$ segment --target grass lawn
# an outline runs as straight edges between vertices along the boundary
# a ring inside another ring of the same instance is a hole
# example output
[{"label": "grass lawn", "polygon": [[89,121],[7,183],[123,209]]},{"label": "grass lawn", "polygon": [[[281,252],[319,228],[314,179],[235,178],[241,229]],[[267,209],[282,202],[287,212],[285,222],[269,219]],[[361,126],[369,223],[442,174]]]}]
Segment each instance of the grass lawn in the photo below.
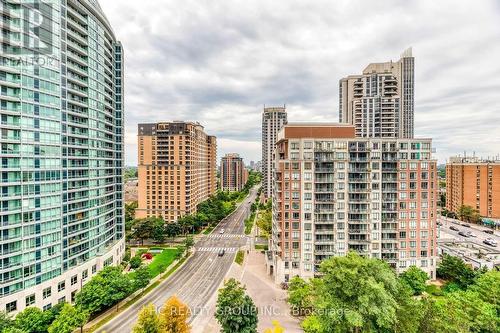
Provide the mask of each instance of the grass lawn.
[{"label": "grass lawn", "polygon": [[444,295],[444,293],[442,289],[439,286],[432,284],[428,285],[427,284],[425,292],[435,297],[439,297]]},{"label": "grass lawn", "polygon": [[245,234],[248,235],[250,234],[252,229],[255,218],[255,213],[252,213],[249,218],[245,220]]},{"label": "grass lawn", "polygon": [[257,244],[256,246],[255,244],[255,249],[258,250],[263,250],[267,251],[268,249],[268,245],[263,245]]},{"label": "grass lawn", "polygon": [[161,253],[154,256],[153,260],[149,266],[148,266],[151,272],[151,277],[153,278],[164,271],[175,259],[177,254],[180,251],[177,249],[164,249]]},{"label": "grass lawn", "polygon": [[240,250],[237,253],[237,254],[235,258],[235,262],[240,265],[242,265],[244,258],[244,251]]}]

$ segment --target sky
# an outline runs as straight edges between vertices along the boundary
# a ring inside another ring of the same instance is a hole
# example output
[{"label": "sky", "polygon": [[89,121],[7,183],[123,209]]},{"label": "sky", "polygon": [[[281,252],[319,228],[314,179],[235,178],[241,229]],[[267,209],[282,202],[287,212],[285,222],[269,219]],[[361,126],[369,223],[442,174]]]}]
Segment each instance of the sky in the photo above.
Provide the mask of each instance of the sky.
[{"label": "sky", "polygon": [[346,75],[359,74],[369,63],[396,60],[405,49],[411,46],[415,57],[415,137],[432,137],[438,161],[442,163],[450,156],[467,152],[486,157],[500,154],[500,1],[496,0],[313,0],[181,0],[100,0],[101,5],[125,51],[125,81],[126,165],[137,165],[137,123],[176,120],[199,121],[208,133],[217,136],[219,157],[228,152],[239,152],[247,163],[261,159],[261,114],[264,106],[278,106],[286,104],[289,121],[317,121],[338,122],[338,80]]}]

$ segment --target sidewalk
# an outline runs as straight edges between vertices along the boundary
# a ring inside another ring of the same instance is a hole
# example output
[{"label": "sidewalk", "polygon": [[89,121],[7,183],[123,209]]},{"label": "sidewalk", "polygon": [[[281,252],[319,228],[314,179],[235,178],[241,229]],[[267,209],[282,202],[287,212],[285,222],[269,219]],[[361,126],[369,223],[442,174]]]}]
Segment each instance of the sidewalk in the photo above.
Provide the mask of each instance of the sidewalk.
[{"label": "sidewalk", "polygon": [[[289,313],[289,307],[286,301],[287,293],[274,284],[271,279],[266,273],[265,260],[264,255],[259,252],[251,251],[249,255],[245,253],[245,259],[243,267],[234,262],[225,279],[234,278],[238,280],[247,287],[247,292],[252,299],[259,310],[259,315],[258,332],[262,332],[268,328],[272,328],[272,320],[278,320],[287,333],[296,333],[303,332],[297,319],[293,318]],[[214,316],[217,293],[216,292],[206,307],[211,310],[201,314],[192,323],[193,333],[215,333],[220,332],[220,327]]]}]

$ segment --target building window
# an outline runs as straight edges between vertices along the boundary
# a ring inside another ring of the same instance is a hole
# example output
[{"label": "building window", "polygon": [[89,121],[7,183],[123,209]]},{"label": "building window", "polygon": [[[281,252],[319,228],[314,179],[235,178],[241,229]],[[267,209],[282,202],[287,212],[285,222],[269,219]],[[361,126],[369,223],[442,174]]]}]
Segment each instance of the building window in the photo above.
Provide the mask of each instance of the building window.
[{"label": "building window", "polygon": [[43,299],[45,299],[51,296],[51,287],[50,287],[43,289],[42,296],[43,294]]},{"label": "building window", "polygon": [[44,306],[43,307],[43,311],[46,311],[52,308],[52,304],[50,303]]},{"label": "building window", "polygon": [[10,313],[17,310],[17,301],[13,301],[11,302],[6,304],[6,312],[9,313]]},{"label": "building window", "polygon": [[71,284],[72,286],[76,284],[78,280],[78,279],[77,275],[75,275],[71,277]]},{"label": "building window", "polygon": [[35,304],[35,299],[36,301],[35,294],[33,294],[28,296],[25,299],[26,307],[30,306],[34,304]]},{"label": "building window", "polygon": [[82,280],[85,280],[88,276],[88,270],[86,270],[82,272]]},{"label": "building window", "polygon": [[65,288],[65,281],[61,281],[63,282],[59,282],[58,285],[58,292],[60,292],[64,290]]}]

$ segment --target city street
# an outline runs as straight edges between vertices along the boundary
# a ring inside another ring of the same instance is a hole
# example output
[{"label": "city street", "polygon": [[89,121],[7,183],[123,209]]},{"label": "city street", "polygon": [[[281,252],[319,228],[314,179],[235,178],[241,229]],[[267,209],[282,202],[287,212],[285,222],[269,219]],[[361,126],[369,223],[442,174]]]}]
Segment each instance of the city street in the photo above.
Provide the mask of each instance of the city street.
[{"label": "city street", "polygon": [[[461,241],[466,241],[474,243],[480,245],[488,247],[483,242],[486,238],[491,238],[495,240],[500,244],[500,236],[498,231],[495,231],[493,235],[484,232],[484,230],[492,230],[485,227],[480,226],[468,223],[471,227],[466,227],[461,225],[461,221],[449,218],[440,217],[439,220],[442,224],[439,228],[439,239],[455,239]],[[460,231],[467,232],[471,232],[475,237],[464,237],[458,234]],[[454,226],[460,230],[457,231],[451,230],[449,226]],[[493,251],[496,247],[490,247]]]},{"label": "city street", "polygon": [[[151,302],[159,309],[170,296],[175,294],[190,307],[193,314],[190,320],[194,319],[198,313],[208,311],[205,305],[216,291],[234,260],[237,250],[247,242],[244,233],[244,220],[249,216],[251,204],[255,201],[257,189],[253,188],[249,195],[237,208],[233,213],[220,223],[212,233],[196,242],[194,253],[181,268],[152,291],[101,328],[96,332],[131,332],[141,308]],[[222,257],[217,254],[222,248],[226,252]],[[219,233],[224,228],[224,233]]]}]

